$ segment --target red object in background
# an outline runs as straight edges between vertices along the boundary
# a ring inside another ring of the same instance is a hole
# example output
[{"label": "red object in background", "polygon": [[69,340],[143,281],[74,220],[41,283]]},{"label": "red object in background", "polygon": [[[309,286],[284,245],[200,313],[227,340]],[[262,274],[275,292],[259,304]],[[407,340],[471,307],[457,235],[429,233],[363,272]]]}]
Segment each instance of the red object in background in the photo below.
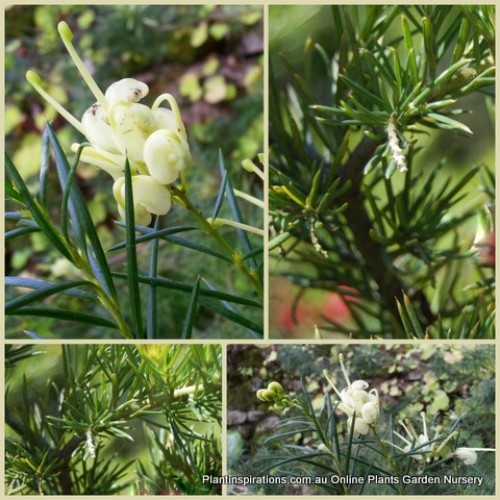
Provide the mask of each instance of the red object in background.
[{"label": "red object in background", "polygon": [[[327,296],[321,307],[321,313],[326,319],[337,323],[341,323],[351,318],[351,314],[349,309],[345,302],[338,293],[330,292]],[[346,299],[348,300],[352,300],[352,297],[347,296]]]},{"label": "red object in background", "polygon": [[[296,304],[294,308],[292,303],[285,299],[279,301],[279,304],[272,315],[273,323],[284,333],[292,333],[296,328],[312,330],[314,326],[329,321],[342,324],[351,319],[351,313],[343,298],[337,292],[326,292],[321,301],[301,300]],[[346,296],[344,298],[350,301],[355,301],[356,297]]]},{"label": "red object in background", "polygon": [[484,236],[480,242],[474,244],[478,254],[478,258],[480,265],[488,267],[495,267],[496,257],[495,259],[496,251],[496,240],[494,232],[489,232]]}]

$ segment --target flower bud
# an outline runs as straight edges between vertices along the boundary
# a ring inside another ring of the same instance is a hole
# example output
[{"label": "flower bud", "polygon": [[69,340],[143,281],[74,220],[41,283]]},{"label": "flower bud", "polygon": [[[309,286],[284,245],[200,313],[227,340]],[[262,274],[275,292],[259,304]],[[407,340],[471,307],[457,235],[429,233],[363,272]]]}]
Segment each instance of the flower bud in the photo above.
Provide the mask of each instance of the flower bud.
[{"label": "flower bud", "polygon": [[189,146],[177,133],[167,130],[162,129],[154,132],[149,136],[144,146],[144,161],[148,168],[150,175],[162,184],[170,184],[176,180],[180,171],[185,169],[189,161],[190,157]]},{"label": "flower bud", "polygon": [[274,393],[268,389],[260,389],[256,394],[257,398],[265,402],[270,402],[274,401],[275,397]]},{"label": "flower bud", "polygon": [[[357,418],[355,419],[354,428],[354,434],[357,435],[366,435],[369,431],[369,427],[368,423],[361,418]],[[347,424],[350,428],[352,424],[352,417],[350,417],[347,422]]]},{"label": "flower bud", "polygon": [[353,389],[359,391],[363,391],[369,387],[369,385],[366,381],[362,380],[357,380],[351,383]]},{"label": "flower bud", "polygon": [[118,101],[124,101],[134,103],[138,102],[148,94],[149,90],[148,85],[133,78],[125,78],[111,84],[107,89],[105,93],[105,97],[109,104],[112,104]]},{"label": "flower bud", "polygon": [[[171,207],[171,196],[169,191],[162,185],[156,182],[153,178],[143,175],[132,176],[132,190],[134,202],[134,207],[135,223],[139,225],[148,225],[151,220],[151,214],[162,215],[167,214]],[[124,218],[125,212],[125,178],[121,177],[114,182],[113,189],[113,193],[116,200],[121,217]]]},{"label": "flower bud", "polygon": [[379,408],[377,403],[371,402],[369,402],[364,404],[361,410],[361,412],[364,422],[365,420],[368,424],[372,424],[377,418],[379,413]]},{"label": "flower bud", "polygon": [[476,463],[477,459],[477,454],[474,450],[467,448],[457,448],[454,453],[453,456],[462,462],[466,465],[473,465]]},{"label": "flower bud", "polygon": [[276,395],[281,397],[283,394],[283,387],[278,382],[272,381],[268,386],[268,390],[272,391]]}]

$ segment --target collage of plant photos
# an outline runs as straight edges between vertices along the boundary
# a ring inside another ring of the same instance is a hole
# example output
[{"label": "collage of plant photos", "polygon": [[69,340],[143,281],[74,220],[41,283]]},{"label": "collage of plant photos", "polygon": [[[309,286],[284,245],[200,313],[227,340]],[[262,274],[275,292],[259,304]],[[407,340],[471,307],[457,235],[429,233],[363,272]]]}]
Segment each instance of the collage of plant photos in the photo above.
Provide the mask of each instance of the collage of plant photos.
[{"label": "collage of plant photos", "polygon": [[4,279],[2,476],[0,497],[61,498],[164,496],[280,498],[339,496],[379,498],[496,498],[496,383],[498,368],[495,309],[496,261],[495,88],[496,2],[463,4],[351,4],[256,2],[217,3],[210,1],[197,4],[13,4],[4,6]]}]

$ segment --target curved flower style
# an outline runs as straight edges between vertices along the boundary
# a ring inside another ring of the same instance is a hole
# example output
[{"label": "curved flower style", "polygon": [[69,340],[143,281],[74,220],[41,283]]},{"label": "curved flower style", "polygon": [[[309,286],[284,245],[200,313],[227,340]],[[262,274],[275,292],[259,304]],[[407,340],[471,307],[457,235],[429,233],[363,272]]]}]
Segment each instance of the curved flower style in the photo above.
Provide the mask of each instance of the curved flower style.
[{"label": "curved flower style", "polygon": [[[148,225],[151,220],[151,214],[164,215],[171,209],[171,195],[166,186],[175,182],[190,160],[190,154],[186,131],[175,98],[169,94],[162,94],[156,99],[151,107],[141,104],[140,100],[147,96],[149,89],[146,84],[132,78],[125,78],[110,85],[103,94],[85,67],[72,45],[73,34],[66,22],[60,22],[57,27],[61,38],[78,70],[97,100],[84,113],[80,122],[41,87],[41,79],[34,71],[28,71],[26,76],[28,81],[38,93],[78,130],[85,136],[90,145],[84,145],[80,155],[82,160],[106,171],[115,181],[113,191],[121,217],[124,216],[125,203],[124,196],[124,166],[127,158],[131,168],[135,219],[138,224]],[[159,107],[166,100],[172,109]],[[78,150],[82,145],[74,144],[71,149]]]},{"label": "curved flower style", "polygon": [[354,435],[365,435],[369,432],[370,426],[374,424],[379,414],[379,401],[378,392],[375,388],[368,391],[369,384],[363,380],[356,380],[351,383],[343,362],[343,355],[339,353],[339,360],[347,385],[347,387],[339,391],[335,385],[330,379],[326,370],[323,373],[326,378],[340,400],[337,407],[348,416],[348,425],[350,428],[354,417]]},{"label": "curved flower style", "polygon": [[421,412],[422,426],[423,433],[418,435],[409,419],[406,423],[400,420],[399,423],[405,431],[408,437],[408,439],[396,432],[393,433],[400,438],[405,444],[405,445],[402,451],[409,452],[416,449],[420,452],[413,455],[414,460],[418,461],[429,462],[431,461],[432,455],[436,448],[437,443],[436,439],[440,436],[441,429],[438,425],[436,429],[435,436],[430,444],[431,439],[428,436],[425,412]]},{"label": "curved flower style", "polygon": [[441,426],[436,426],[434,437],[430,438],[427,431],[426,415],[421,411],[422,426],[423,434],[418,434],[409,420],[404,421],[400,420],[399,423],[406,432],[407,438],[395,431],[394,435],[398,437],[404,444],[403,448],[390,441],[384,441],[398,450],[411,455],[415,461],[421,462],[423,466],[432,462],[434,459],[452,456],[465,465],[474,465],[477,460],[477,451],[496,451],[495,449],[485,448],[457,448],[451,455],[442,453],[446,444],[457,436],[457,430],[453,431],[445,436],[441,434],[442,430]]}]

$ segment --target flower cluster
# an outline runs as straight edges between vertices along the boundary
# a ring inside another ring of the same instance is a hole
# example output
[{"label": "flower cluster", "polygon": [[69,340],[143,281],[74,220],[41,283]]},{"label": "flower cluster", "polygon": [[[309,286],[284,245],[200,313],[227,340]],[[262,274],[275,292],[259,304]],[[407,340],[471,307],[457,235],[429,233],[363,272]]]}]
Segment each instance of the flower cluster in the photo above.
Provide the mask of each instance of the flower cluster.
[{"label": "flower cluster", "polygon": [[[190,154],[186,131],[175,99],[169,94],[161,94],[150,107],[139,102],[148,94],[149,89],[146,84],[132,78],[125,78],[111,84],[103,94],[87,70],[72,45],[73,34],[66,22],[60,22],[57,27],[61,38],[80,73],[97,100],[85,112],[80,122],[59,103],[43,90],[40,77],[32,71],[28,71],[26,80],[78,130],[85,136],[90,145],[73,145],[73,151],[81,148],[81,160],[105,170],[114,180],[113,193],[118,205],[119,214],[124,218],[125,204],[125,189],[124,166],[128,158],[132,177],[132,190],[134,201],[134,211],[136,223],[146,225],[151,222],[151,214],[164,215],[171,209],[171,195],[166,186],[176,181],[189,162]],[[159,107],[166,100],[172,109]]]},{"label": "flower cluster", "polygon": [[279,412],[285,411],[294,406],[299,406],[299,403],[297,399],[293,399],[289,396],[284,394],[282,385],[274,381],[269,383],[267,389],[261,389],[256,393],[257,398],[264,402],[268,403],[272,403],[270,407],[272,409]]},{"label": "flower cluster", "polygon": [[339,399],[337,408],[343,412],[348,416],[348,426],[351,427],[354,419],[354,435],[365,435],[369,432],[370,426],[374,424],[379,414],[379,399],[377,389],[368,390],[369,384],[363,380],[356,380],[351,383],[343,362],[343,355],[339,353],[339,360],[347,385],[347,387],[339,391],[328,375],[326,369],[323,373]]},{"label": "flower cluster", "polygon": [[[421,414],[422,424],[422,433],[418,434],[409,420],[404,421],[400,420],[399,423],[405,431],[407,438],[397,432],[393,433],[404,443],[403,449],[392,442],[386,441],[393,447],[401,451],[412,455],[414,460],[421,462],[424,465],[430,463],[434,459],[439,458],[444,456],[445,445],[457,435],[457,431],[450,432],[447,436],[443,435],[441,426],[437,426],[432,440],[428,434],[426,419],[426,415],[423,411]],[[457,460],[465,465],[474,465],[477,460],[477,451],[495,451],[495,449],[485,448],[470,448],[460,447],[455,450],[452,455]]]},{"label": "flower cluster", "polygon": [[454,434],[450,434],[446,440],[437,447],[441,431],[441,427],[436,427],[434,438],[431,440],[428,435],[425,412],[421,412],[422,426],[422,433],[418,434],[409,420],[404,421],[400,420],[399,423],[403,428],[407,436],[407,438],[397,432],[393,433],[405,443],[404,448],[397,448],[403,451],[409,453],[413,452],[413,459],[425,463],[429,463],[433,456],[437,456],[445,444]]}]

